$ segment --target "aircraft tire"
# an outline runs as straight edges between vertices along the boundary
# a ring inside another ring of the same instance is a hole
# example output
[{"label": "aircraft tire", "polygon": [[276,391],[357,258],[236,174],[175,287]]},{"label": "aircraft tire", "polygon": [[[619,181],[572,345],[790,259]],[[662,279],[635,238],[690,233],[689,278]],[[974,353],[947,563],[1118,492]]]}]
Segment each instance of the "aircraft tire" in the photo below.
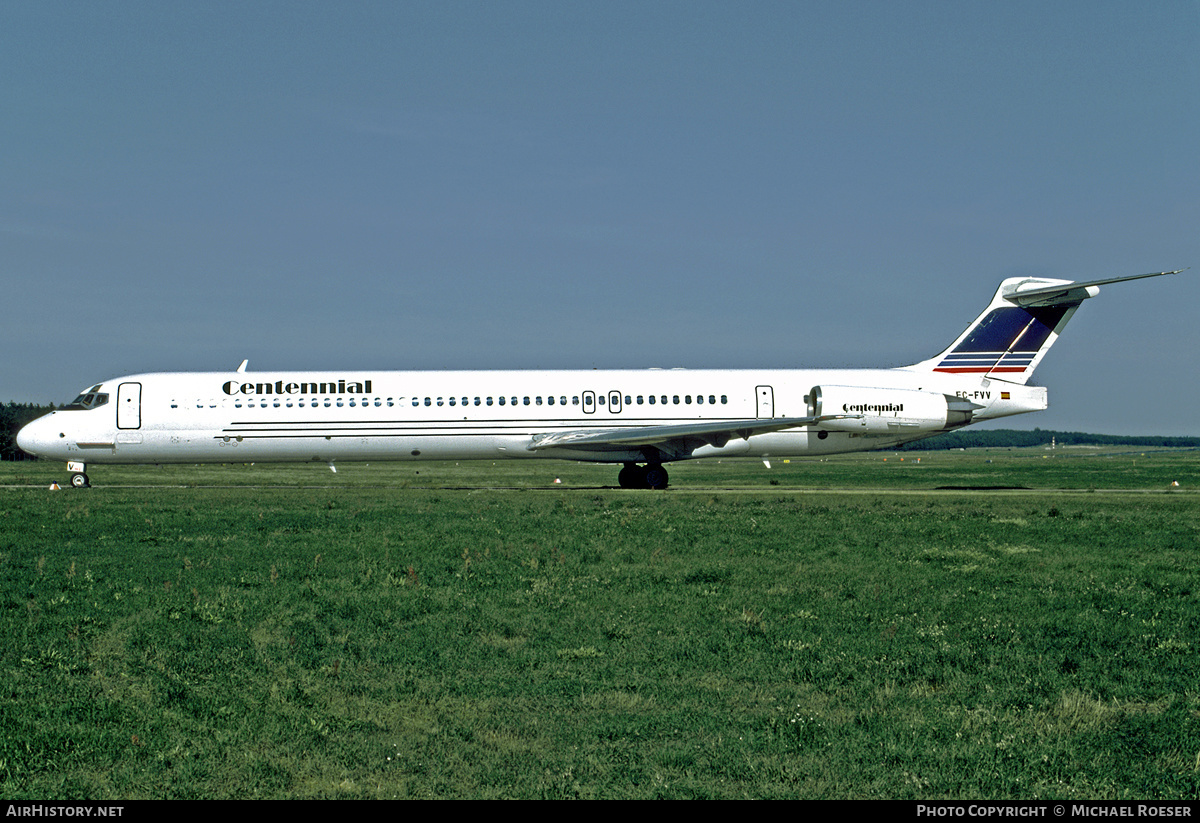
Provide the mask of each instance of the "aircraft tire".
[{"label": "aircraft tire", "polygon": [[644,470],[644,476],[645,486],[648,488],[661,490],[667,488],[669,480],[667,471],[659,464],[648,464]]},{"label": "aircraft tire", "polygon": [[86,488],[90,487],[89,479],[85,473],[75,473],[71,475],[70,482],[71,486],[75,488]]},{"label": "aircraft tire", "polygon": [[624,465],[618,476],[618,481],[621,488],[631,489],[636,488],[645,488],[644,473],[642,469],[635,464],[630,463]]}]

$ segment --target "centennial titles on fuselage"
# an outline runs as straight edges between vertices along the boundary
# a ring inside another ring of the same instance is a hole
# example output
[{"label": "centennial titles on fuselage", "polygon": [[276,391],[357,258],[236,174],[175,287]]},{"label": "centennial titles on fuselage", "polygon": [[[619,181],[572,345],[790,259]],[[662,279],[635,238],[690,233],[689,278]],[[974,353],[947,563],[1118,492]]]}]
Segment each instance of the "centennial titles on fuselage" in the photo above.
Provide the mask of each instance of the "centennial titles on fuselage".
[{"label": "centennial titles on fuselage", "polygon": [[287,395],[304,394],[321,395],[344,394],[369,394],[372,390],[372,381],[350,382],[344,379],[340,379],[335,382],[309,383],[285,382],[281,380],[271,383],[240,383],[231,380],[223,384],[222,389],[226,395]]},{"label": "centennial titles on fuselage", "polygon": [[875,413],[902,412],[904,409],[904,404],[889,403],[885,404],[842,404],[842,410],[847,413],[856,412],[870,412]]}]

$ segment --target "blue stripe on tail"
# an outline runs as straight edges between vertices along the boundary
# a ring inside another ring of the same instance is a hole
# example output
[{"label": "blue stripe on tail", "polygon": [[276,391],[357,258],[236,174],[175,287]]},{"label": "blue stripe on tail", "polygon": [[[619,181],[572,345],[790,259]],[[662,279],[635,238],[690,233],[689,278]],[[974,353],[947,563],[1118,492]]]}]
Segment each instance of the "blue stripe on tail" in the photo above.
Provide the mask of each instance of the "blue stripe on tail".
[{"label": "blue stripe on tail", "polygon": [[1043,307],[1004,307],[995,309],[982,318],[964,339],[935,366],[934,371],[953,373],[1009,373],[1026,371],[1037,354],[1048,341],[1052,332],[1071,307],[1065,306]]}]

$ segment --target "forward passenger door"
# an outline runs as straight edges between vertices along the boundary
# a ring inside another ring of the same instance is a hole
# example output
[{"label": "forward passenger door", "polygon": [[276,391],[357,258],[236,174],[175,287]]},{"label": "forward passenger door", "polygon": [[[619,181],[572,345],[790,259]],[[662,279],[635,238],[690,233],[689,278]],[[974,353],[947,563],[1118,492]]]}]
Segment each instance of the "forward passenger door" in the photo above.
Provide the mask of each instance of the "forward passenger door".
[{"label": "forward passenger door", "polygon": [[117,394],[117,428],[127,430],[140,428],[140,411],[141,383],[128,382],[119,384]]}]

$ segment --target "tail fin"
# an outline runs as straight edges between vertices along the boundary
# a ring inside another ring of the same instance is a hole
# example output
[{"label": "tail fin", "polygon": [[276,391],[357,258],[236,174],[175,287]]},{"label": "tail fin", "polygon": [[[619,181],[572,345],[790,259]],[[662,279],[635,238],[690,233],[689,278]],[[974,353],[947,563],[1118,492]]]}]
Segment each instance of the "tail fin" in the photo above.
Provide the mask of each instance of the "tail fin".
[{"label": "tail fin", "polygon": [[1020,384],[1025,384],[1084,299],[1098,295],[1100,285],[1177,273],[1181,270],[1081,282],[1035,278],[1011,278],[1003,281],[986,309],[948,348],[935,357],[909,367],[911,369],[956,374],[972,374]]}]

